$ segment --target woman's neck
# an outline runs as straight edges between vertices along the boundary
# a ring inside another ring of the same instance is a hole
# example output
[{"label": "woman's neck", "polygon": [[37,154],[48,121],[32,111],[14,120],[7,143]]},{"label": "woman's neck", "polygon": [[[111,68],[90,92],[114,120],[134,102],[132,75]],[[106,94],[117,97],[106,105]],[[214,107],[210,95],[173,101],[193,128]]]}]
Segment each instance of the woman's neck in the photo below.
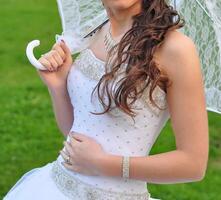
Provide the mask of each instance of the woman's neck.
[{"label": "woman's neck", "polygon": [[114,38],[118,38],[122,35],[126,33],[132,26],[133,20],[132,21],[132,16],[137,14],[140,13],[141,8],[141,4],[135,4],[127,9],[118,9],[120,10],[108,8],[106,8],[109,19],[111,28],[111,33],[113,37]]}]

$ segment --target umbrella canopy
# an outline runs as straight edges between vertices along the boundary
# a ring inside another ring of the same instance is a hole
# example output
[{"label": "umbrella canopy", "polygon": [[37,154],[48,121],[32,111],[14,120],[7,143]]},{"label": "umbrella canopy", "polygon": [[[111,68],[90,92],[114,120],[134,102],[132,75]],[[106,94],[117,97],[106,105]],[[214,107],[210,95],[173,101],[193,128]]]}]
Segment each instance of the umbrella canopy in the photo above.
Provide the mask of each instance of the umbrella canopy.
[{"label": "umbrella canopy", "polygon": [[[57,0],[59,11],[61,18],[62,25],[63,31],[62,35],[70,48],[72,53],[76,53],[81,51],[89,45],[92,38],[90,37],[84,38],[87,34],[94,30],[94,28],[100,25],[108,18],[106,11],[103,6],[101,0]],[[61,39],[60,35],[56,35],[56,39],[57,41]]]},{"label": "umbrella canopy", "polygon": [[181,29],[183,33],[192,38],[196,45],[197,46],[200,57],[203,74],[205,89],[207,105],[207,110],[213,111],[221,114],[221,1],[217,0],[176,0],[176,7],[180,14],[186,21],[186,25]]},{"label": "umbrella canopy", "polygon": [[[207,110],[213,111],[221,114],[221,0],[169,0],[169,2],[179,13],[186,21],[186,25],[180,30],[189,37],[192,38],[198,48],[203,74],[205,89],[207,104]],[[65,40],[73,54],[79,52],[88,46],[93,39],[93,37],[84,37],[93,34],[94,30],[107,20],[108,18],[107,14],[100,0],[57,0],[59,11],[61,18],[63,30],[62,35],[56,35],[56,41],[63,39]],[[35,41],[30,43],[27,49],[27,55],[32,64],[37,67],[43,69],[44,67],[33,57],[33,48],[39,44],[39,41]]]}]

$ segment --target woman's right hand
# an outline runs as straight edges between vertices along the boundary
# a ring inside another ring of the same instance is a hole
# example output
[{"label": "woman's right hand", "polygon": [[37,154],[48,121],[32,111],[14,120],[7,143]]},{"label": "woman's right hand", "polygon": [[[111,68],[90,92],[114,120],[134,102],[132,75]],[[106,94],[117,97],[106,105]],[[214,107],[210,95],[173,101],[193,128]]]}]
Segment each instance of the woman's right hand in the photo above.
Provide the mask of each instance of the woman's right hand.
[{"label": "woman's right hand", "polygon": [[56,89],[61,87],[66,86],[67,76],[71,67],[73,63],[73,61],[70,50],[67,46],[64,41],[59,42],[61,43],[55,43],[50,51],[42,56],[39,60],[40,63],[48,69],[46,70],[37,70],[39,75],[42,80],[49,89]]}]

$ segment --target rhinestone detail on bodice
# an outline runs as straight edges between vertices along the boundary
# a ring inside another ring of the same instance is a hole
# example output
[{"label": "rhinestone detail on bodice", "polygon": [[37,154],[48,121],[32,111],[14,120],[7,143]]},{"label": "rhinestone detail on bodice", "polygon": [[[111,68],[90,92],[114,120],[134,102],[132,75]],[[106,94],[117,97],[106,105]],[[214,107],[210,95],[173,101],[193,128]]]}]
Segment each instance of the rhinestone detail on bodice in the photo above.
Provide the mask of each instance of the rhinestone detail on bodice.
[{"label": "rhinestone detail on bodice", "polygon": [[[83,50],[80,55],[76,58],[75,63],[75,64],[81,71],[83,73],[88,77],[93,80],[99,81],[101,78],[105,73],[105,62],[101,60],[96,57],[91,49],[87,48],[88,49]],[[140,99],[137,100],[141,101],[142,105],[146,108],[150,109],[155,115],[159,116],[162,110],[161,110],[152,104],[149,98],[149,87],[147,87],[144,91]],[[153,92],[153,98],[157,105],[162,108],[166,108],[167,107],[166,94],[159,86],[156,86],[155,90]],[[114,109],[110,112],[117,115],[120,111],[121,113],[120,109]],[[137,106],[133,107],[136,108],[136,107]]]}]

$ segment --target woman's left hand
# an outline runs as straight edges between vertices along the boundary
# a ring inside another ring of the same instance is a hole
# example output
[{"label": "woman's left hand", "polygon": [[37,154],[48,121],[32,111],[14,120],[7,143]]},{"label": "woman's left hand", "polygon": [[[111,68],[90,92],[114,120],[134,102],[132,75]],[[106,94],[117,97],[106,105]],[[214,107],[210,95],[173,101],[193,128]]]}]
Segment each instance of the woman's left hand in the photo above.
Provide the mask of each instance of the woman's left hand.
[{"label": "woman's left hand", "polygon": [[66,141],[64,143],[65,147],[65,151],[63,150],[60,151],[61,156],[66,160],[68,159],[68,156],[70,156],[70,160],[69,158],[70,163],[64,162],[62,163],[64,167],[65,167],[70,170],[80,173],[88,175],[97,176],[101,175],[101,173],[99,167],[99,163],[100,161],[106,154],[103,149],[101,145],[94,139],[83,134],[78,133],[74,132],[76,133],[71,133],[69,134],[70,138],[70,142]]}]

